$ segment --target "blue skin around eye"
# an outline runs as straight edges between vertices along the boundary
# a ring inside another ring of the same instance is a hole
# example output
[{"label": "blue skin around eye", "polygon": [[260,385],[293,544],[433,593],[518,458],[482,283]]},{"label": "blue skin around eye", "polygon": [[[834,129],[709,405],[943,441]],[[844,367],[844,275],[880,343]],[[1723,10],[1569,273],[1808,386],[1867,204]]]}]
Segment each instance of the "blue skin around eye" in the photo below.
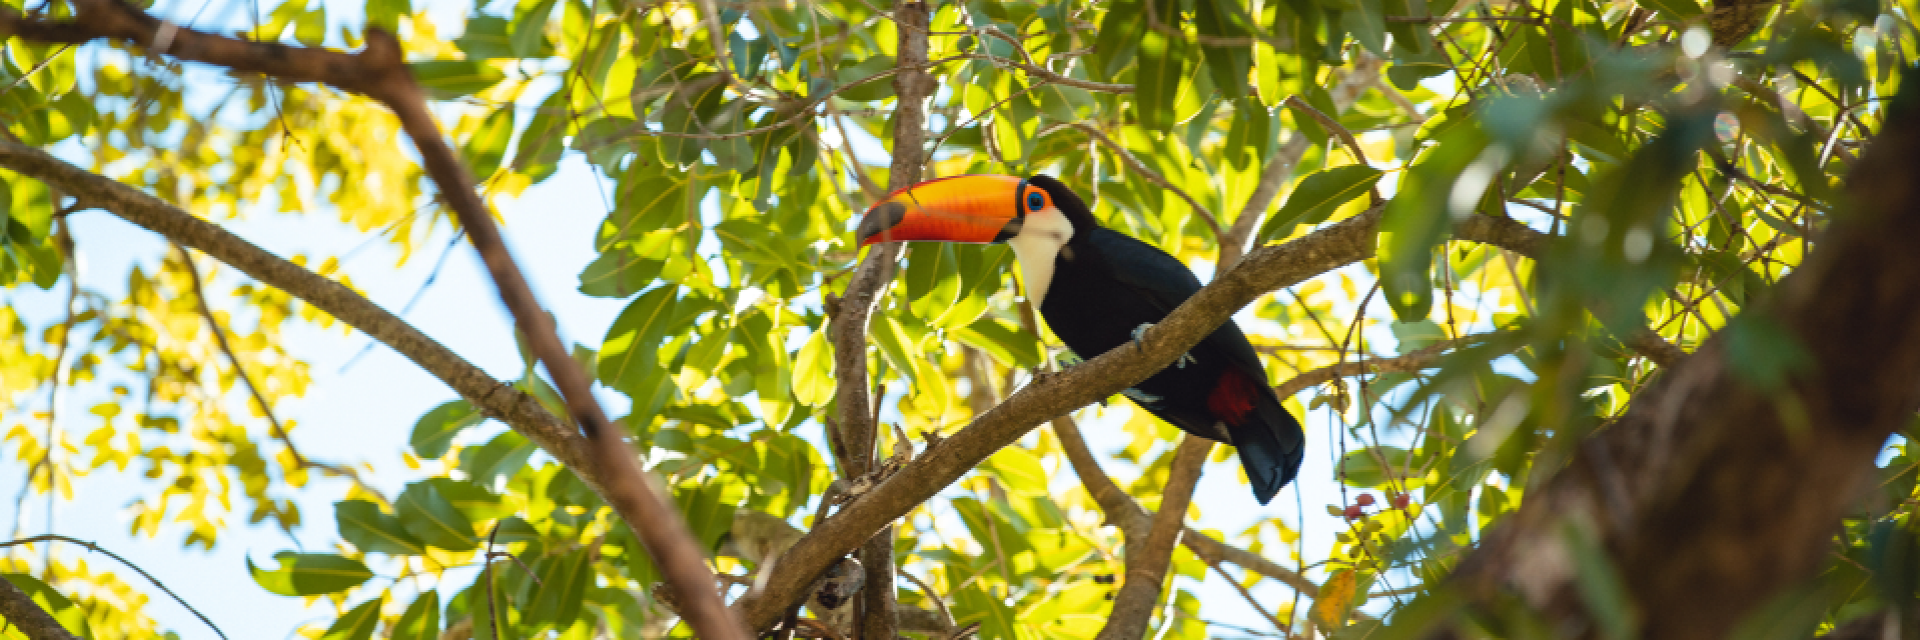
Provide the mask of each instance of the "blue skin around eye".
[{"label": "blue skin around eye", "polygon": [[1034,192],[1028,194],[1028,205],[1030,209],[1036,211],[1042,208],[1044,204],[1044,198],[1038,192]]}]

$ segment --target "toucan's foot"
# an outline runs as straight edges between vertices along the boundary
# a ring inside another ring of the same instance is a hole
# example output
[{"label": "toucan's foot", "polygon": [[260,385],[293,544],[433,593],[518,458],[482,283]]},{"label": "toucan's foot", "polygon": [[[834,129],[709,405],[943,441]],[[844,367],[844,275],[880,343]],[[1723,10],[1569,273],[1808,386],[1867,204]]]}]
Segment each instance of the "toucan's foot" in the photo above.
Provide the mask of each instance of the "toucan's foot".
[{"label": "toucan's foot", "polygon": [[1151,404],[1156,403],[1163,399],[1161,396],[1146,393],[1136,388],[1130,387],[1123,390],[1122,394],[1138,403],[1145,404]]},{"label": "toucan's foot", "polygon": [[[1147,329],[1154,326],[1154,323],[1142,323],[1131,332],[1133,343],[1137,350],[1142,349],[1142,337]],[[1178,368],[1183,368],[1189,364],[1197,362],[1189,353],[1183,353],[1173,364]]]}]

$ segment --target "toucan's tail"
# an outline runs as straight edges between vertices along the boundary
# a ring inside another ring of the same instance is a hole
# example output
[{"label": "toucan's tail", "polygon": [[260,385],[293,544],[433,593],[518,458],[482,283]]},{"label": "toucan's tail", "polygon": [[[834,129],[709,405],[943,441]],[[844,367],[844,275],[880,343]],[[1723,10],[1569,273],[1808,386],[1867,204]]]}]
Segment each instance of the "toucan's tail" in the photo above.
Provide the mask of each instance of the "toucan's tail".
[{"label": "toucan's tail", "polygon": [[1256,395],[1254,410],[1246,415],[1242,425],[1227,425],[1258,502],[1264,506],[1287,484],[1295,478],[1304,456],[1304,432],[1298,420],[1281,405],[1279,399],[1270,390]]}]

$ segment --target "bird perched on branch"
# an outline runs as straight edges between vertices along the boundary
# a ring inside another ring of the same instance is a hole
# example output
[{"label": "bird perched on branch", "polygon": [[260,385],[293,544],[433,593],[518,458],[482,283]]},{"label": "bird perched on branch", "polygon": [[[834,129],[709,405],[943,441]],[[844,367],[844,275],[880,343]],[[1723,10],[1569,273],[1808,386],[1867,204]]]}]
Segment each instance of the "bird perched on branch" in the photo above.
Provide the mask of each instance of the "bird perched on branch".
[{"label": "bird perched on branch", "polygon": [[[857,228],[860,245],[894,241],[937,241],[967,243],[1008,243],[1014,250],[1029,298],[1053,330],[1075,353],[1090,357],[1132,342],[1202,287],[1187,266],[1160,249],[1099,225],[1084,201],[1061,182],[1049,176],[962,175],[920,183],[895,192],[869,209]],[[1188,433],[1235,446],[1258,501],[1264,505],[1295,476],[1303,458],[1304,434],[1298,420],[1281,405],[1252,346],[1231,319],[1171,365],[1124,392],[1134,403]]]}]

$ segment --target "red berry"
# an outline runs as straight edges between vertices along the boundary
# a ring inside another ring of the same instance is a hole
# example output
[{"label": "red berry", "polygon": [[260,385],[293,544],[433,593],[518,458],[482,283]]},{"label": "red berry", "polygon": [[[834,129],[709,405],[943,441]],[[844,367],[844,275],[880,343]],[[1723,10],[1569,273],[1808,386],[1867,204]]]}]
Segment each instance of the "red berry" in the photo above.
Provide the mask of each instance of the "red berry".
[{"label": "red berry", "polygon": [[1410,495],[1406,494],[1397,494],[1392,499],[1393,507],[1399,509],[1406,509],[1410,503]]},{"label": "red berry", "polygon": [[1369,493],[1358,494],[1356,501],[1357,505],[1362,506],[1369,506],[1375,503],[1375,498]]},{"label": "red berry", "polygon": [[1349,521],[1358,519],[1363,517],[1364,515],[1359,505],[1348,505],[1343,512],[1344,517]]}]

